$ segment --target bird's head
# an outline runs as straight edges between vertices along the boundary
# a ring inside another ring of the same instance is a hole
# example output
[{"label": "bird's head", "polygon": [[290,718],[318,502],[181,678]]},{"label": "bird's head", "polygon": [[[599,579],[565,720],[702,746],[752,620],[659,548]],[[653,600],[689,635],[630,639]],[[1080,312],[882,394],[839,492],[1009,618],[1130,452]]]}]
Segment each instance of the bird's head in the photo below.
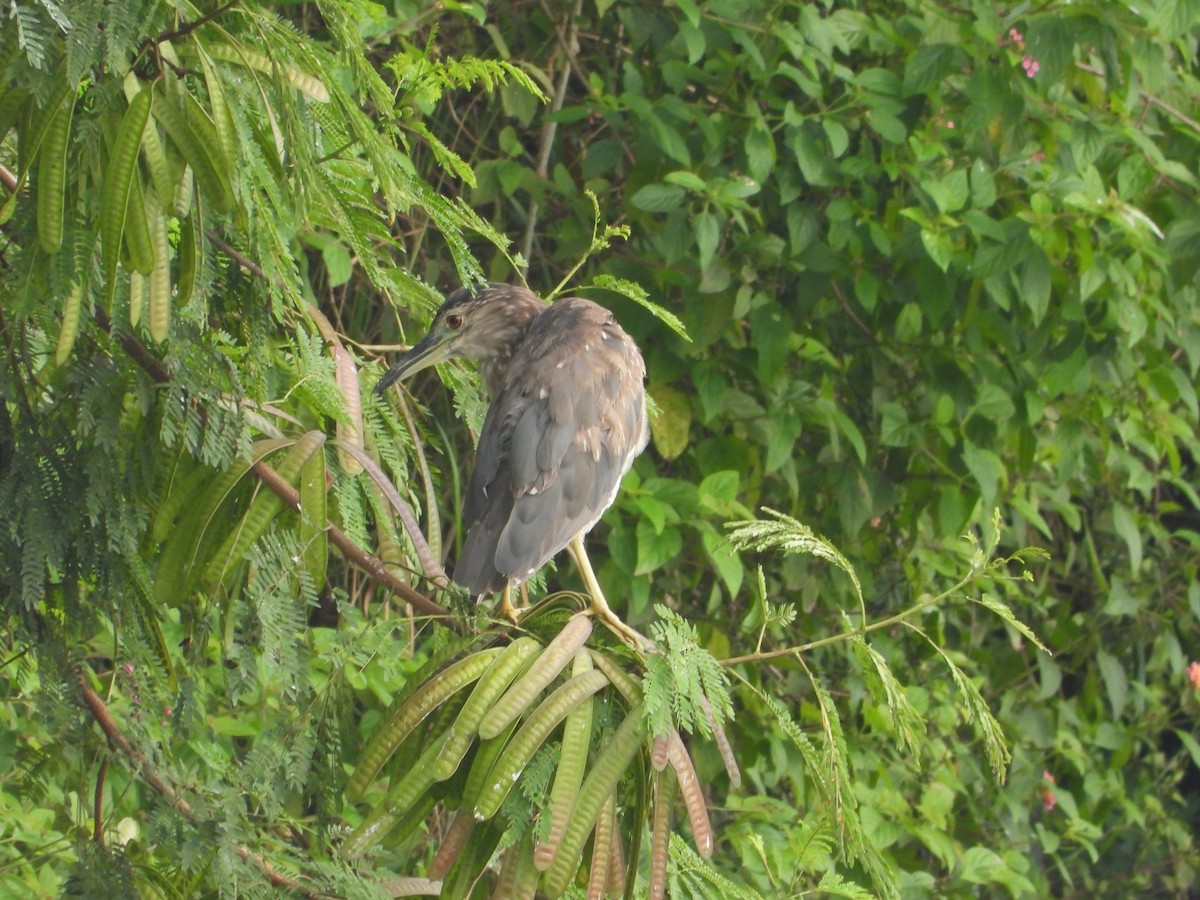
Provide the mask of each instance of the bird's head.
[{"label": "bird's head", "polygon": [[380,394],[393,383],[431,366],[456,358],[506,364],[533,320],[546,307],[544,302],[525,287],[492,283],[473,293],[466,287],[460,288],[451,294],[437,312],[427,335],[398,359],[376,385],[375,392]]}]

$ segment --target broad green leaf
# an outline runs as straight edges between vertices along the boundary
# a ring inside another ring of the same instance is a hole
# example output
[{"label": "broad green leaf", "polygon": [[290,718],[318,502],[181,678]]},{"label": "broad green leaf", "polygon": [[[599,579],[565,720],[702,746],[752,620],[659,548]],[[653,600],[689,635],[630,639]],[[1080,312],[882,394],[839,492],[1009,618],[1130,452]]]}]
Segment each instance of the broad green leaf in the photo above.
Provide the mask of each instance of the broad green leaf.
[{"label": "broad green leaf", "polygon": [[1128,679],[1124,668],[1119,660],[1111,654],[1103,650],[1097,650],[1096,662],[1112,711],[1114,719],[1119,719],[1124,711],[1128,696]]},{"label": "broad green leaf", "polygon": [[679,186],[671,184],[652,184],[647,185],[636,192],[630,200],[633,205],[642,210],[653,213],[662,213],[678,207],[682,204],[685,194],[684,190]]},{"label": "broad green leaf", "polygon": [[691,403],[682,392],[672,387],[663,385],[652,388],[649,392],[658,408],[659,414],[651,419],[650,426],[656,452],[666,460],[672,460],[679,456],[688,446],[690,425],[692,416]]},{"label": "broad green leaf", "polygon": [[1125,543],[1128,552],[1131,572],[1136,576],[1141,566],[1143,551],[1142,536],[1130,510],[1124,504],[1114,503],[1112,508],[1114,530]]}]

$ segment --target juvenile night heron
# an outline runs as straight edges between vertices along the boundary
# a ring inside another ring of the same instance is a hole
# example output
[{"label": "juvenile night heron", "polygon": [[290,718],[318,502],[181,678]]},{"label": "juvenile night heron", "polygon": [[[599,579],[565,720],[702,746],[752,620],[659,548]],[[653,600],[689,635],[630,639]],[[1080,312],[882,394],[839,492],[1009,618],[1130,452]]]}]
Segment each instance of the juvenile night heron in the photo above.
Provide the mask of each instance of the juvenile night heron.
[{"label": "juvenile night heron", "polygon": [[636,345],[607,310],[588,300],[570,296],[548,305],[525,287],[492,283],[474,293],[465,287],[453,292],[437,312],[428,334],[389,369],[375,389],[379,394],[395,381],[453,357],[476,361],[491,402],[482,427],[463,512],[467,535],[452,578],[477,596],[503,591],[501,611],[513,618],[508,590],[531,577],[544,563],[569,546],[592,599],[593,611],[622,636],[637,636],[608,608],[581,542],[614,499],[621,479],[648,441],[644,388],[645,364]]}]

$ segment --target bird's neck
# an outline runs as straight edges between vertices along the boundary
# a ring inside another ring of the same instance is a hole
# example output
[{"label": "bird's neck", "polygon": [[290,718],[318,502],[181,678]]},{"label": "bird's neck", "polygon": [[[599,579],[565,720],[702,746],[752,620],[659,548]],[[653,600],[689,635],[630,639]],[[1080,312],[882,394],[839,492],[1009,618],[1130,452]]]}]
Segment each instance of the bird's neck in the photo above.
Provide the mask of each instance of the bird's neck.
[{"label": "bird's neck", "polygon": [[531,293],[528,297],[517,297],[509,305],[505,322],[492,337],[488,354],[479,358],[478,370],[488,395],[494,398],[504,384],[510,366],[536,317],[547,308],[545,303]]}]

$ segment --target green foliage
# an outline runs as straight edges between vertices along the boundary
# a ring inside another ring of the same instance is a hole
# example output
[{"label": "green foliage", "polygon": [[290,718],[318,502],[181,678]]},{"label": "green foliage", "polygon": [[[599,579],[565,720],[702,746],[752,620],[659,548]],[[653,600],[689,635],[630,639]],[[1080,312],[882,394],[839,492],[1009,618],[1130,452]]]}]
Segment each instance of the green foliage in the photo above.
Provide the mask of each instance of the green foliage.
[{"label": "green foliage", "polygon": [[[506,5],[326,1],[282,6],[37,1],[0,10],[0,487],[6,500],[0,543],[4,631],[0,693],[0,893],[39,896],[130,888],[144,894],[261,896],[289,889],[361,897],[428,866],[442,838],[433,809],[462,786],[435,787],[367,857],[348,865],[340,852],[395,778],[452,723],[440,719],[352,805],[342,791],[390,702],[422,686],[421,663],[450,641],[385,594],[418,579],[417,535],[396,524],[375,480],[348,470],[340,449],[362,408],[362,447],[424,518],[434,559],[456,558],[461,492],[484,401],[466,369],[446,367],[454,396],[413,383],[422,403],[375,400],[361,371],[381,348],[412,340],[443,292],[466,280],[522,278],[545,295],[593,289],[643,346],[657,412],[652,440],[590,544],[608,598],[667,652],[619,664],[643,680],[654,732],[701,723],[689,742],[718,841],[708,862],[672,839],[671,895],[1183,896],[1196,880],[1197,696],[1188,672],[1200,635],[1197,373],[1200,369],[1197,14],[1194,2],[1020,6],[719,0],[658,5],[619,0],[568,8],[522,0]],[[619,775],[626,850],[636,846],[646,805],[645,747]],[[300,510],[262,480],[310,432],[325,438],[300,477]],[[538,809],[559,740],[551,733],[506,814],[507,826]],[[492,826],[472,834],[446,883],[464,887],[512,835]],[[745,784],[735,788],[698,712],[703,695],[724,723]],[[599,702],[589,764],[621,719]],[[128,751],[79,697],[100,698]],[[150,102],[145,128],[121,128],[130,108]],[[339,341],[315,330],[306,304],[321,308]],[[383,559],[387,588],[352,549]],[[578,583],[561,562],[552,584]]]},{"label": "green foliage", "polygon": [[656,605],[658,617],[651,630],[657,651],[648,655],[643,686],[652,735],[665,736],[675,724],[687,732],[710,738],[713,730],[732,717],[733,712],[729,695],[728,678],[711,654],[700,645],[699,635],[695,627],[664,605]]}]

